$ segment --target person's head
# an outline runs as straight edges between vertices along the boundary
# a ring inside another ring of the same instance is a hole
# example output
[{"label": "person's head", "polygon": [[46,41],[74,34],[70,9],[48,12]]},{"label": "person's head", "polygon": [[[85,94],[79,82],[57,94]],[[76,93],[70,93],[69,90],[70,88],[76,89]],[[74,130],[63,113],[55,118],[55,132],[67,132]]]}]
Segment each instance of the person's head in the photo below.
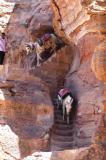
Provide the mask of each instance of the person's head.
[{"label": "person's head", "polygon": [[3,39],[5,39],[5,35],[6,36],[4,32],[2,32],[1,35]]}]

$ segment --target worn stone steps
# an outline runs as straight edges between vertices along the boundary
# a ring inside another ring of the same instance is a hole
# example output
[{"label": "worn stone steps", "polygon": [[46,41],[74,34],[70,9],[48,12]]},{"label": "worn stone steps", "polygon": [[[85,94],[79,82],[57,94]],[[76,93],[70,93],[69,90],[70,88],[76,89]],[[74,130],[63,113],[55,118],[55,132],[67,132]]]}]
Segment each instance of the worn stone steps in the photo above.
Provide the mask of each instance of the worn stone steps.
[{"label": "worn stone steps", "polygon": [[[56,115],[55,116],[55,120],[58,121],[63,121],[63,114],[61,113]],[[73,117],[70,117],[70,120],[73,124]]]},{"label": "worn stone steps", "polygon": [[63,136],[54,134],[54,136],[52,133],[52,138],[53,136],[52,140],[54,140],[58,142],[59,141],[64,142],[64,141],[68,142],[73,141],[74,137],[72,136]]},{"label": "worn stone steps", "polygon": [[75,143],[72,143],[72,144],[65,146],[59,146],[55,144],[54,143],[51,147],[51,151],[56,151],[69,150],[74,148],[75,147]]},{"label": "worn stone steps", "polygon": [[74,136],[75,130],[75,126],[73,122],[74,122],[73,119],[73,117],[70,117],[70,124],[67,124],[66,120],[63,120],[62,112],[62,108],[60,106],[60,109],[57,109],[56,104],[57,100],[56,102],[56,98],[54,98],[53,102],[55,106],[54,111],[54,124],[52,129],[51,138],[50,145],[51,143],[50,147],[52,151],[59,151],[68,149],[72,149],[73,147],[74,146],[75,146]]},{"label": "worn stone steps", "polygon": [[56,145],[51,144],[53,145],[50,147],[51,152],[52,151],[60,151],[65,150],[61,147],[59,147]]},{"label": "worn stone steps", "polygon": [[62,115],[62,109],[59,109],[55,108],[55,112],[54,110],[55,116]]},{"label": "worn stone steps", "polygon": [[92,144],[91,138],[87,138],[83,139],[79,139],[77,145],[78,148],[82,147],[86,147]]},{"label": "worn stone steps", "polygon": [[10,82],[6,82],[4,83],[0,82],[0,88],[3,89],[7,89],[14,88],[14,84]]},{"label": "worn stone steps", "polygon": [[[55,121],[54,119],[55,123],[60,124],[64,124],[62,125],[67,124],[66,119],[65,120],[61,119],[55,119]],[[73,122],[75,120],[72,120],[72,124]],[[70,121],[71,121],[71,120],[70,119]]]},{"label": "worn stone steps", "polygon": [[65,139],[64,137],[64,141],[59,141],[52,139],[51,142],[52,144],[57,146],[60,147],[65,148],[70,147],[70,148],[74,145],[74,141],[65,141]]},{"label": "worn stone steps", "polygon": [[[55,119],[61,119],[62,121],[63,117],[63,114],[61,112],[60,114],[56,114],[55,117]],[[56,113],[56,112],[55,111],[55,113]]]},{"label": "worn stone steps", "polygon": [[69,129],[69,130],[74,128],[74,125],[72,123],[71,125],[69,124],[70,125],[65,124],[67,125],[63,124],[65,125],[60,124],[56,124],[52,127],[55,129],[56,128],[61,130],[68,129]]},{"label": "worn stone steps", "polygon": [[61,130],[56,128],[56,129],[51,132],[55,133],[57,135],[68,136],[72,136],[74,131],[75,130]]}]

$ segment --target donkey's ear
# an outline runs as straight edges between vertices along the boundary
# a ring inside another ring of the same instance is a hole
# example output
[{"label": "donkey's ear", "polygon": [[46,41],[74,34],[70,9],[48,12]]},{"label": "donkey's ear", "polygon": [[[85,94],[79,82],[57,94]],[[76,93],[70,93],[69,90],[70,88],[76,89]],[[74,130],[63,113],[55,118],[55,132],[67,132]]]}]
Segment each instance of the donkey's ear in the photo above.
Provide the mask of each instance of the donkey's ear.
[{"label": "donkey's ear", "polygon": [[30,44],[26,43],[25,42],[25,47],[30,47]]}]

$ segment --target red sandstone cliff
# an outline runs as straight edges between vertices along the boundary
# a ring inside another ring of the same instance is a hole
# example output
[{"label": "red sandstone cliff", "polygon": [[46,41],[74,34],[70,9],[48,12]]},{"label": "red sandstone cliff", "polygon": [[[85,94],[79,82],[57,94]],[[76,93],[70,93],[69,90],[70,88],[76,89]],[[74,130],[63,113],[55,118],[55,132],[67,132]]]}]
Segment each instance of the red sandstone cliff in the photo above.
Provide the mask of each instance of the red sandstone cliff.
[{"label": "red sandstone cliff", "polygon": [[[106,77],[105,70],[106,70],[105,63],[105,59],[106,49],[105,45],[106,23],[105,21],[106,17],[106,2],[97,0],[92,1],[70,0],[65,1],[61,0],[52,0],[52,7],[54,12],[54,16],[53,25],[56,31],[66,42],[70,44],[70,46],[74,44],[78,52],[74,56],[73,62],[66,80],[66,86],[70,87],[76,96],[79,101],[78,106],[78,111],[79,117],[78,115],[79,123],[82,121],[82,125],[79,125],[79,129],[87,136],[86,131],[90,129],[93,134],[93,122],[91,125],[91,129],[86,122],[85,129],[84,127],[83,120],[84,122],[87,115],[91,120],[91,115],[95,114],[95,117],[98,113],[99,117],[101,114],[101,119],[105,117],[105,105],[103,108],[103,99],[105,99],[103,92],[104,87],[103,86],[103,82],[105,82],[105,75]],[[106,140],[105,133],[106,129],[105,127],[105,123],[101,123],[104,127],[98,130],[100,135],[101,130],[103,134],[96,137],[96,142],[102,144]],[[80,157],[85,160],[90,158],[90,159],[105,159],[103,152],[102,155],[99,152],[98,155],[94,154],[96,158],[94,158],[92,154],[87,150],[87,154]],[[80,135],[76,142],[80,144]],[[103,136],[103,141],[99,138]],[[82,142],[86,140],[82,138]],[[95,146],[94,148],[95,152],[96,150]],[[79,157],[75,159],[81,159]],[[98,79],[103,81],[98,81]],[[99,112],[101,109],[101,113]],[[102,118],[102,114],[104,115]],[[95,111],[96,108],[96,113]],[[81,115],[81,120],[80,118]],[[83,138],[83,133],[82,136]]]},{"label": "red sandstone cliff", "polygon": [[[106,129],[103,116],[104,110],[103,101],[104,97],[103,93],[104,87],[103,83],[97,79],[105,80],[105,63],[104,58],[106,50],[102,42],[105,40],[106,26],[105,18],[106,19],[105,1],[75,0],[52,0],[51,4],[53,12],[53,26],[56,33],[69,45],[59,51],[56,56],[42,65],[42,66],[31,71],[31,75],[24,69],[19,68],[24,52],[25,54],[24,44],[30,40],[34,40],[48,30],[52,30],[52,12],[50,8],[50,1],[48,0],[43,1],[40,0],[36,2],[33,0],[29,2],[28,0],[20,1],[8,0],[8,2],[16,2],[16,4],[6,29],[8,37],[8,55],[7,60],[9,60],[10,67],[9,78],[10,82],[7,86],[13,85],[16,91],[15,96],[12,96],[10,92],[6,88],[2,88],[0,93],[1,95],[0,102],[1,109],[0,111],[2,115],[1,119],[5,125],[1,125],[0,132],[0,153],[3,160],[4,157],[10,160],[20,159],[34,152],[32,156],[25,158],[35,159],[39,157],[39,159],[46,158],[54,160],[59,159],[85,160],[89,159],[100,160],[105,160],[105,148],[103,143],[106,139],[105,134]],[[78,102],[78,106],[76,125],[76,133],[75,137],[76,149],[74,150],[65,151],[48,154],[48,156],[43,153],[34,153],[37,150],[48,149],[49,135],[48,137],[49,130],[52,126],[53,122],[54,109],[51,100],[52,97],[62,85],[65,77],[65,86],[70,87],[74,95]],[[78,149],[87,143],[90,146],[93,142],[98,143],[87,148]],[[104,54],[101,55],[101,50]],[[80,152],[81,157],[78,156]],[[103,132],[102,136],[100,132]]]}]

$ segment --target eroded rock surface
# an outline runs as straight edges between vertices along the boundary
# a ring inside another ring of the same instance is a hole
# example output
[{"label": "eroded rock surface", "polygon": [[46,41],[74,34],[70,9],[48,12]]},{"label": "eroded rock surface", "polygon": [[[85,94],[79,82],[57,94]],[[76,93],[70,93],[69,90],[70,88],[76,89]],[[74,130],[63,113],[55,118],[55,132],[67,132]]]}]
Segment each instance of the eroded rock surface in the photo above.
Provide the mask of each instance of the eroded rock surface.
[{"label": "eroded rock surface", "polygon": [[95,49],[92,59],[92,63],[91,67],[92,65],[92,70],[93,70],[97,78],[103,81],[104,82],[106,82],[106,78],[105,80],[106,74],[105,75],[106,70],[105,65],[105,61],[106,47],[106,41],[104,41],[100,43]]},{"label": "eroded rock surface", "polygon": [[[23,156],[25,160],[29,159],[47,159],[49,160],[64,159],[80,160],[90,159],[101,160],[105,160],[105,144],[100,142],[105,141],[105,124],[101,123],[102,119],[104,94],[103,91],[104,87],[103,83],[97,80],[91,68],[91,64],[92,56],[96,47],[103,41],[105,40],[106,27],[105,26],[106,13],[105,8],[105,1],[94,0],[94,1],[87,0],[83,1],[79,0],[52,0],[52,6],[54,14],[53,24],[55,31],[69,46],[64,47],[57,53],[55,57],[50,59],[41,66],[29,72],[37,78],[27,75],[24,70],[16,69],[14,65],[12,67],[9,76],[9,80],[13,80],[12,83],[15,87],[15,92],[13,96],[11,91],[4,88],[1,89],[1,105],[2,109],[1,112],[3,116],[1,119],[1,145],[0,154],[10,160],[18,159]],[[15,1],[16,5],[7,29],[10,42],[8,46],[10,54],[9,57],[10,63],[20,63],[25,52],[23,48],[24,43],[30,40],[34,40],[42,34],[47,30],[52,28],[52,19],[51,17],[52,13],[49,7],[50,1],[45,1],[41,2],[40,0],[36,2],[32,0],[30,4],[26,1]],[[57,89],[63,87],[64,77],[65,79],[65,86],[71,88],[73,95],[77,102],[77,117],[75,123],[75,133],[74,137],[75,141],[75,146],[74,150],[64,151],[49,153],[48,154],[35,152],[36,150],[47,149],[48,145],[48,131],[53,123],[53,107],[50,95],[54,95],[56,93]],[[9,135],[5,135],[8,129]],[[13,141],[10,143],[11,136]],[[98,132],[98,126],[104,126],[100,127]],[[3,132],[5,136],[5,140],[3,137]],[[91,144],[95,142],[100,144]],[[99,133],[103,131],[103,135]],[[27,155],[32,155],[28,157]]]},{"label": "eroded rock surface", "polygon": [[[47,150],[49,146],[49,132],[51,127],[53,123],[53,107],[50,96],[49,89],[45,83],[41,78],[34,78],[34,76],[29,75],[26,71],[19,68],[19,66],[13,64],[12,66],[9,66],[9,74],[8,79],[10,80],[6,83],[0,83],[0,100],[1,104],[0,117],[0,142],[1,146],[0,153],[0,158],[12,160],[13,159],[19,159],[32,153],[37,150]],[[35,1],[7,1],[12,3],[4,3],[0,7],[5,8],[5,12],[1,9],[3,19],[9,13],[10,17],[7,30],[8,46],[7,61],[9,57],[9,64],[14,63],[18,63],[24,53],[23,49],[23,45],[25,42],[29,42],[29,39],[33,40],[37,38],[38,35],[34,35],[34,33],[38,33],[42,34],[49,29],[51,29],[52,13],[50,7],[50,3],[48,0],[43,2],[42,4],[40,0],[35,3]],[[4,76],[4,68],[0,66],[0,76]],[[15,6],[11,9],[15,10],[10,10],[12,6]],[[7,20],[5,24],[7,27]]]},{"label": "eroded rock surface", "polygon": [[12,84],[14,85],[13,90],[12,90],[14,94],[13,95],[9,89],[9,85],[4,84],[4,89],[2,83],[2,88],[0,91],[0,103],[1,107],[0,114],[0,142],[4,152],[6,152],[4,154],[8,153],[9,155],[14,157],[18,159],[19,158],[26,155],[31,154],[33,150],[34,151],[42,149],[44,150],[48,149],[49,134],[48,136],[45,135],[48,134],[53,123],[53,106],[51,100],[49,96],[49,90],[41,79],[32,77],[28,75],[21,71],[20,76],[19,74],[19,70],[13,71],[12,69],[12,74],[9,75],[13,78],[12,79],[9,83],[11,83],[10,88]]},{"label": "eroded rock surface", "polygon": [[[82,1],[78,0],[74,1],[52,0],[52,6],[54,13],[54,18],[53,22],[55,30],[65,41],[71,45],[74,43],[76,50],[77,48],[78,53],[73,60],[72,67],[69,73],[66,78],[65,86],[71,88],[72,92],[77,99],[78,103],[78,108],[77,119],[78,123],[76,127],[78,132],[76,139],[76,144],[81,147],[84,143],[88,143],[88,142],[92,143],[97,129],[100,124],[102,116],[103,110],[104,112],[103,101],[104,97],[103,92],[104,87],[102,82],[98,81],[92,71],[91,66],[92,57],[94,53],[95,48],[100,44],[105,40],[106,26],[105,20],[106,14],[105,1]],[[99,53],[103,59],[99,61],[99,55],[98,58],[98,63],[99,67],[97,67],[97,58],[93,62],[94,66],[96,75],[100,72],[100,78],[98,74],[99,79],[103,80],[102,77],[106,75],[101,76],[104,69],[105,74],[105,66],[102,70],[101,64],[106,59],[102,56],[105,52],[103,47],[99,48]],[[77,59],[79,54],[79,60]],[[98,158],[95,159],[100,159],[100,157]],[[97,52],[98,54],[98,49]]]},{"label": "eroded rock surface", "polygon": [[[29,2],[28,0],[22,1],[13,1],[9,0],[8,2],[12,2],[10,3],[14,4],[14,10],[10,17],[10,18],[7,28],[6,26],[6,30],[8,38],[8,51],[9,59],[8,59],[10,63],[16,63],[20,64],[21,59],[22,57],[25,53],[25,43],[31,41],[35,41],[38,37],[42,35],[49,30],[49,31],[53,30],[52,27],[52,12],[50,6],[50,0],[46,0],[42,2],[41,0],[36,1],[36,2],[33,0]],[[7,7],[8,9],[8,4]]]}]

